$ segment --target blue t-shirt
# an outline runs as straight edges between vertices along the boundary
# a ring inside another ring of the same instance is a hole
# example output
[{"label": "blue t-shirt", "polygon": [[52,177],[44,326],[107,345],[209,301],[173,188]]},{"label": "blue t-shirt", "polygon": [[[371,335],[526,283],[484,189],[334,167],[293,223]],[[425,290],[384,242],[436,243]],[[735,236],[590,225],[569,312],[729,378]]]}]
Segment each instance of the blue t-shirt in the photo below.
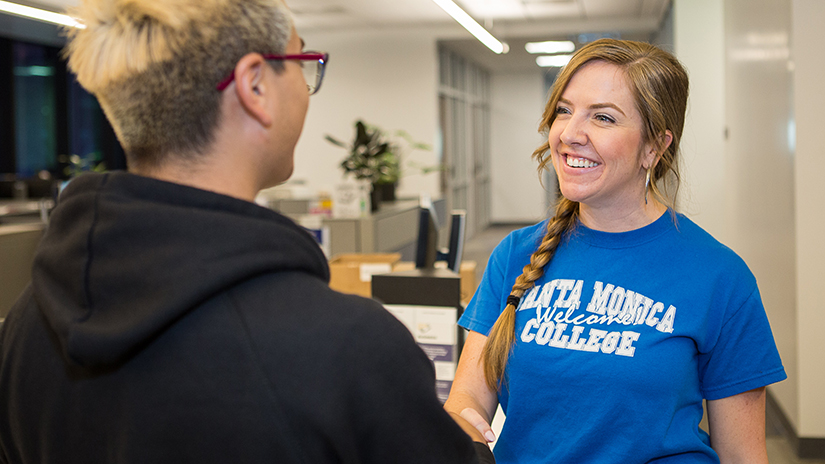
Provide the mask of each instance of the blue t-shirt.
[{"label": "blue t-shirt", "polygon": [[[497,397],[507,417],[495,448],[497,463],[719,463],[706,433],[698,428],[703,412],[702,401],[728,397],[786,379],[755,280],[744,261],[686,217],[667,213],[648,226],[630,232],[608,233],[589,229],[581,224],[565,237],[535,287],[524,295],[516,312],[515,344],[505,371],[505,384]],[[511,233],[493,251],[478,290],[458,324],[486,336],[504,307],[513,284],[546,232],[546,221]]]}]

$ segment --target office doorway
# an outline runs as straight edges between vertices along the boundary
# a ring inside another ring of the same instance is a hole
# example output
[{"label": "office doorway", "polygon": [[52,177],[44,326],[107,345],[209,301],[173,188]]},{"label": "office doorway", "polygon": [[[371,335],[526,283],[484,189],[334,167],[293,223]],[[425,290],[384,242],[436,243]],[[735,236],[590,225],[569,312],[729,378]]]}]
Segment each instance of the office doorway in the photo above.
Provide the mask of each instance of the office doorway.
[{"label": "office doorway", "polygon": [[452,51],[440,47],[439,52],[439,124],[441,139],[441,153],[444,169],[441,176],[441,191],[446,200],[448,210],[464,209],[467,213],[466,236],[469,238],[490,224],[490,73]]}]

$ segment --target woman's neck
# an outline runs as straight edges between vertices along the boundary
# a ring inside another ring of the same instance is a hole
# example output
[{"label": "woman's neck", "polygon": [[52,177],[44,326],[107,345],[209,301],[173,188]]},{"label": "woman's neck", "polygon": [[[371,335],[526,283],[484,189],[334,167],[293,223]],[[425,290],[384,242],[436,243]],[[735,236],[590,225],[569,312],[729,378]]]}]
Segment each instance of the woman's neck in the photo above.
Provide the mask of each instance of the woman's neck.
[{"label": "woman's neck", "polygon": [[607,232],[626,232],[644,227],[654,222],[667,211],[667,207],[654,199],[650,199],[647,204],[643,203],[631,208],[623,209],[614,207],[601,209],[590,207],[582,202],[579,208],[579,217],[583,225],[591,229]]}]

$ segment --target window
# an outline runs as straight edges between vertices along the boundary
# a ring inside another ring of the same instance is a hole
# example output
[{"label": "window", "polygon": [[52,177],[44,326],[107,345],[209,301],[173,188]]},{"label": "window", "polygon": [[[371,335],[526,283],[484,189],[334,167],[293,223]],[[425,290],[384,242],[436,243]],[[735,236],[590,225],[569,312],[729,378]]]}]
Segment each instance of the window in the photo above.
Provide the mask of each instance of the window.
[{"label": "window", "polygon": [[12,47],[14,126],[16,175],[23,178],[35,177],[39,171],[57,171],[57,103],[56,88],[57,60],[56,53],[44,46],[17,42]]},{"label": "window", "polygon": [[64,179],[68,177],[66,155],[76,155],[104,162],[107,169],[126,169],[125,156],[96,98],[84,90],[67,70],[65,62],[61,59],[59,47],[0,38],[0,178],[12,179],[33,179],[47,172],[47,178]]}]

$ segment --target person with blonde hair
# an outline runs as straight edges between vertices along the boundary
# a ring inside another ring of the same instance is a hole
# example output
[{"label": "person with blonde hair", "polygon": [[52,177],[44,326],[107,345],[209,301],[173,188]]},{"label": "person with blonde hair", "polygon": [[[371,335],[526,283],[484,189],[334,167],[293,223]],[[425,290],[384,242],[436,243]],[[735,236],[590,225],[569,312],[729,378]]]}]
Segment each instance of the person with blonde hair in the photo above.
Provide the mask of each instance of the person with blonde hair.
[{"label": "person with blonde hair", "polygon": [[[647,43],[602,39],[582,46],[556,78],[540,127],[548,141],[534,152],[540,170],[554,168],[561,194],[552,218],[510,234],[493,251],[479,288],[458,324],[470,330],[445,409],[476,439],[496,440],[495,455],[499,463],[767,463],[765,444],[765,386],[786,378],[753,275],[739,257],[673,208],[679,181],[678,156],[688,97],[688,75],[673,55]],[[498,438],[489,425],[499,403],[507,418]],[[698,428],[703,415],[703,400],[707,400],[709,434]]]},{"label": "person with blonde hair", "polygon": [[0,329],[0,462],[5,463],[340,463],[479,462],[471,441],[436,399],[433,366],[402,324],[375,301],[331,291],[326,258],[309,234],[286,217],[253,203],[259,190],[285,181],[293,171],[294,149],[302,129],[310,97],[320,87],[328,55],[306,51],[282,0],[82,0],[76,13],[84,28],[71,31],[66,56],[79,82],[97,97],[127,155],[128,172],[94,173],[74,178],[61,194],[35,258],[31,281]]}]

